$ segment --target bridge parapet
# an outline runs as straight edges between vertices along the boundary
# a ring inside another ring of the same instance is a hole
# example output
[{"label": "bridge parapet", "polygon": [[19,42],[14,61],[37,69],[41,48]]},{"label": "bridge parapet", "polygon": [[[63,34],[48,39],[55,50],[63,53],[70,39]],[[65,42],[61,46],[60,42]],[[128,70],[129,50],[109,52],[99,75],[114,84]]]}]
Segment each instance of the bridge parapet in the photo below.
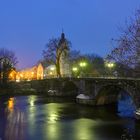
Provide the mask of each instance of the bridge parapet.
[{"label": "bridge parapet", "polygon": [[[74,79],[76,78],[71,78],[71,82],[72,81],[78,86],[79,90],[79,94],[83,94],[95,97],[95,99],[103,88],[109,88],[114,86],[116,89],[116,90],[120,91],[118,89],[126,91],[132,98],[137,108],[140,107],[140,79],[130,78],[105,78],[99,77],[101,78],[96,77],[94,78],[82,78]],[[117,96],[115,96],[111,95],[105,98],[110,101],[111,101],[111,98],[113,102],[116,97],[117,100]]]}]

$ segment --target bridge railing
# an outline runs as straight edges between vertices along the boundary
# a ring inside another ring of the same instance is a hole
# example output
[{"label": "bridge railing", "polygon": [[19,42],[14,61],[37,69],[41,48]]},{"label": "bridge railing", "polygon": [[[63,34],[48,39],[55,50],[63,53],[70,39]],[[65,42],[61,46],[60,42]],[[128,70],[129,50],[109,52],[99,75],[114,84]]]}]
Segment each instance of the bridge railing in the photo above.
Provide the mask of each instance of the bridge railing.
[{"label": "bridge railing", "polygon": [[[91,74],[87,74],[85,75],[76,76],[70,75],[63,75],[60,77],[54,76],[56,75],[50,76],[52,75],[46,76],[44,76],[43,79],[26,79],[16,80],[17,82],[26,81],[42,80],[46,79],[50,79],[63,78],[90,78],[88,79],[93,78],[97,79],[95,78],[100,79],[113,79],[111,80],[116,79],[120,79],[124,80],[122,79],[127,80],[127,79],[130,80],[140,80],[140,77],[131,77],[121,76],[107,75],[101,75]],[[12,81],[14,81],[13,79]]]},{"label": "bridge railing", "polygon": [[[68,75],[61,75],[61,79],[62,78],[95,78],[108,79],[140,79],[140,77],[135,77],[129,76],[131,77],[125,76],[119,76],[111,75],[107,75],[103,74],[105,75],[90,74],[87,74],[78,76]],[[60,78],[60,77],[54,76],[54,74],[51,78],[51,76],[47,77],[44,77],[44,79],[47,79],[50,78],[48,79],[53,78]]]}]

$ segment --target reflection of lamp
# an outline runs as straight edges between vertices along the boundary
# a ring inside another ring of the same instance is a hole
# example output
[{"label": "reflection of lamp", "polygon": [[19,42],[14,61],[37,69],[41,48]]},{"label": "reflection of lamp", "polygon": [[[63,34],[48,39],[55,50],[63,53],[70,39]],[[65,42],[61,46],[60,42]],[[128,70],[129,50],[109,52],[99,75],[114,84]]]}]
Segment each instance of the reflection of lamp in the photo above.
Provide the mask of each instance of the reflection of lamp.
[{"label": "reflection of lamp", "polygon": [[75,119],[74,125],[74,129],[73,127],[75,134],[75,139],[79,140],[80,139],[90,140],[93,139],[91,140],[97,139],[96,134],[96,132],[92,131],[93,130],[89,128],[93,128],[91,127],[96,126],[96,121],[95,121],[88,119],[77,119],[76,121]]},{"label": "reflection of lamp", "polygon": [[10,98],[8,101],[8,108],[11,112],[13,110],[14,104],[14,98]]},{"label": "reflection of lamp", "polygon": [[31,106],[34,106],[34,103],[36,99],[36,96],[30,96],[29,98],[29,102]]},{"label": "reflection of lamp", "polygon": [[45,108],[45,112],[47,116],[47,125],[44,125],[44,129],[46,130],[46,139],[53,140],[55,140],[61,137],[62,129],[62,127],[61,129],[62,125],[63,124],[59,123],[58,119],[59,120],[61,115],[59,114],[60,112],[60,110],[62,106],[59,104],[52,103],[50,104]]},{"label": "reflection of lamp", "polygon": [[31,106],[34,106],[34,101],[31,100],[30,103]]}]

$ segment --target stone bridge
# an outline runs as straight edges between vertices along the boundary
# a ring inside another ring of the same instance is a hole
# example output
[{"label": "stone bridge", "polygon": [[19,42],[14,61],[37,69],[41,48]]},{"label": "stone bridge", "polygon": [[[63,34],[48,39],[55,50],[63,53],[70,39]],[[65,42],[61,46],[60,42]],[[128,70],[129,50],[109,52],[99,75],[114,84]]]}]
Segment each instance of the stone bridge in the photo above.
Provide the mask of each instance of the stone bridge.
[{"label": "stone bridge", "polygon": [[[91,97],[89,102],[91,102],[91,104],[98,105],[108,104],[114,102],[118,100],[119,95],[121,91],[124,91],[129,94],[132,98],[136,106],[136,107],[140,107],[140,79],[128,78],[113,78],[109,77],[111,78],[56,78],[40,80],[35,81],[25,82],[26,84],[24,85],[30,85],[31,88],[36,90],[38,92],[51,95],[58,96],[67,96],[74,95],[75,97],[80,94],[83,94],[89,97]],[[21,81],[19,84],[22,83]],[[50,91],[50,93],[47,92]]]},{"label": "stone bridge", "polygon": [[136,106],[139,107],[140,105],[140,79],[126,78],[72,78],[70,79],[66,79],[62,82],[62,86],[60,87],[64,88],[70,84],[71,82],[71,85],[74,84],[78,92],[76,93],[86,95],[90,97],[89,102],[91,102],[91,104],[98,105],[108,104],[117,101],[120,93],[123,92],[125,92],[131,96]]}]

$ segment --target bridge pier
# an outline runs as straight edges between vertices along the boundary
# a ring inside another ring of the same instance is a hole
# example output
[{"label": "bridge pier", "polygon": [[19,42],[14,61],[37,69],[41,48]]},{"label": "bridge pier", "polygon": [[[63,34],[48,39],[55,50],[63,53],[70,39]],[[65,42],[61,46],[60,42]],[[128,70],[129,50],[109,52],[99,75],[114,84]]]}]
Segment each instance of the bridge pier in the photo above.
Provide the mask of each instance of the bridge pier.
[{"label": "bridge pier", "polygon": [[93,81],[85,80],[81,79],[80,81],[79,88],[79,94],[76,98],[76,101],[81,104],[90,105],[95,105],[95,101],[94,98],[95,94],[94,91],[95,93],[94,87],[95,89],[95,85]]}]

